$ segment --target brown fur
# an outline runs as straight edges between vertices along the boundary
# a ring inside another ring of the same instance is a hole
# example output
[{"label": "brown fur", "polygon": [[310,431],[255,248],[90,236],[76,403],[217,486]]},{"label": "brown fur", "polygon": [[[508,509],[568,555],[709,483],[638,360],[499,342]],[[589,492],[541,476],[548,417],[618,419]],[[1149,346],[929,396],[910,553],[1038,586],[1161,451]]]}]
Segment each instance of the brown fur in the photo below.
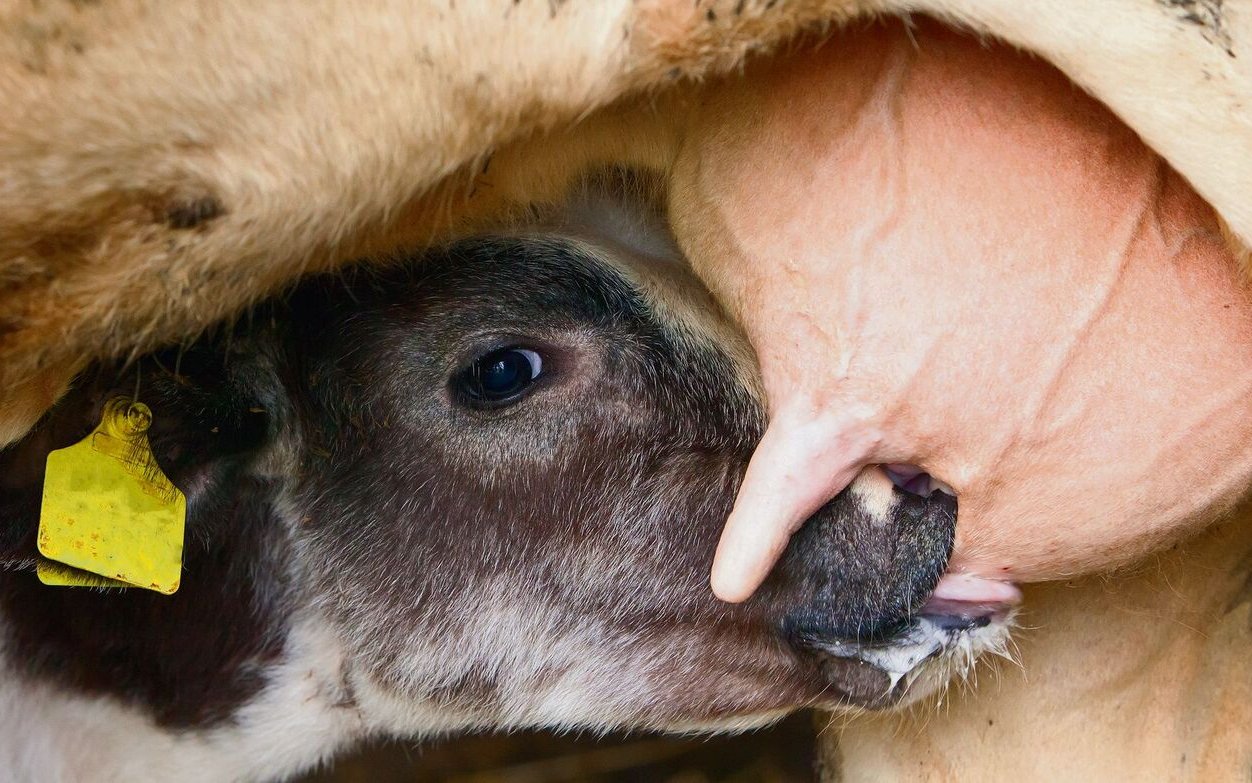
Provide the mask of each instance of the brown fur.
[{"label": "brown fur", "polygon": [[[721,18],[689,3],[525,3],[342,3],[295,10],[283,3],[20,3],[0,14],[0,165],[5,185],[0,191],[0,388],[6,389],[0,440],[18,436],[89,357],[117,355],[190,335],[305,274],[357,257],[442,238],[505,206],[511,197],[476,198],[469,172],[530,178],[490,168],[492,150],[535,132],[561,128],[626,94],[731,67],[751,48],[769,45],[847,4],[793,3],[785,13],[766,2],[727,4]],[[612,134],[594,123],[579,135],[587,158],[613,147]],[[568,177],[582,165],[578,148],[560,162]]]}]

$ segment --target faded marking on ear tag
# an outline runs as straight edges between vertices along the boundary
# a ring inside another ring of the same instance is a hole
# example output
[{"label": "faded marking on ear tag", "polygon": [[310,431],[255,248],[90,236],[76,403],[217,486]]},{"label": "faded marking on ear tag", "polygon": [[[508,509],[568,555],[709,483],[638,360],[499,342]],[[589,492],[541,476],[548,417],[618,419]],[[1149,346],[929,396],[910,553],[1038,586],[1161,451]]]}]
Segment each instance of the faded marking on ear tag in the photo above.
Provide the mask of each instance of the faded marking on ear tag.
[{"label": "faded marking on ear tag", "polygon": [[62,586],[100,588],[132,588],[133,585],[101,576],[50,560],[42,559],[36,565],[36,573],[41,583],[51,586]]},{"label": "faded marking on ear tag", "polygon": [[[153,416],[148,406],[119,397],[107,402],[100,424],[90,435],[72,446],[51,452],[47,458],[37,544],[40,553],[50,560],[108,579],[167,594],[177,591],[181,575],[186,509],[186,498],[159,469],[146,436]],[[68,580],[80,577],[57,574],[49,584],[77,584]]]}]

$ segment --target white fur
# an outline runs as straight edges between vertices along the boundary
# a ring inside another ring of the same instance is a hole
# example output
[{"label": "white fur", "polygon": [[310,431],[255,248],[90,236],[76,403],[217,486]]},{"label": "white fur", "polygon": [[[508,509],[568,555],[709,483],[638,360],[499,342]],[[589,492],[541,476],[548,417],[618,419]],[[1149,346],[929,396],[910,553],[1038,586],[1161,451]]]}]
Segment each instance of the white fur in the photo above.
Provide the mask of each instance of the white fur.
[{"label": "white fur", "polygon": [[12,670],[13,662],[4,660],[9,670],[0,682],[0,765],[5,781],[47,783],[179,781],[212,783],[280,779],[310,767],[361,735],[363,727],[359,714],[344,698],[341,649],[323,621],[309,615],[296,623],[288,642],[288,659],[277,667],[265,692],[238,712],[236,723],[204,731],[173,732],[160,728],[138,710],[106,697],[94,698],[68,693],[51,685],[33,681]]}]

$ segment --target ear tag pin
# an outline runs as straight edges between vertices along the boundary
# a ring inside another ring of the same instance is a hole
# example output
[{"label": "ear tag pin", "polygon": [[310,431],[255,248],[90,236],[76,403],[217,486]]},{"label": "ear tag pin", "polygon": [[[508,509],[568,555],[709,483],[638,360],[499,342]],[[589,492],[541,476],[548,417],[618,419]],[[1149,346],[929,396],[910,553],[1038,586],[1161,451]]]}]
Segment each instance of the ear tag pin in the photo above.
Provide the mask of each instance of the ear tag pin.
[{"label": "ear tag pin", "polygon": [[41,582],[54,585],[140,587],[172,595],[178,588],[181,575],[186,509],[186,498],[159,469],[146,435],[153,416],[147,405],[117,397],[106,404],[100,424],[82,442],[51,452],[47,458],[37,543],[40,553],[53,563],[41,563],[37,570]]}]

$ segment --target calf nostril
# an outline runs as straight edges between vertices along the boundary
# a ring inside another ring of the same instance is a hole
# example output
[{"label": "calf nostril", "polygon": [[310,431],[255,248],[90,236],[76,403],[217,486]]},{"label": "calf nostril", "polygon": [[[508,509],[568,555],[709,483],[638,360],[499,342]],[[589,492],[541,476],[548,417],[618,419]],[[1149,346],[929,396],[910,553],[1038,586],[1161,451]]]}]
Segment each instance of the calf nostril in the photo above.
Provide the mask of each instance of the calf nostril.
[{"label": "calf nostril", "polygon": [[883,464],[882,469],[891,480],[894,485],[903,491],[923,497],[928,497],[936,491],[955,497],[956,493],[949,485],[937,479],[916,465],[898,464]]}]

